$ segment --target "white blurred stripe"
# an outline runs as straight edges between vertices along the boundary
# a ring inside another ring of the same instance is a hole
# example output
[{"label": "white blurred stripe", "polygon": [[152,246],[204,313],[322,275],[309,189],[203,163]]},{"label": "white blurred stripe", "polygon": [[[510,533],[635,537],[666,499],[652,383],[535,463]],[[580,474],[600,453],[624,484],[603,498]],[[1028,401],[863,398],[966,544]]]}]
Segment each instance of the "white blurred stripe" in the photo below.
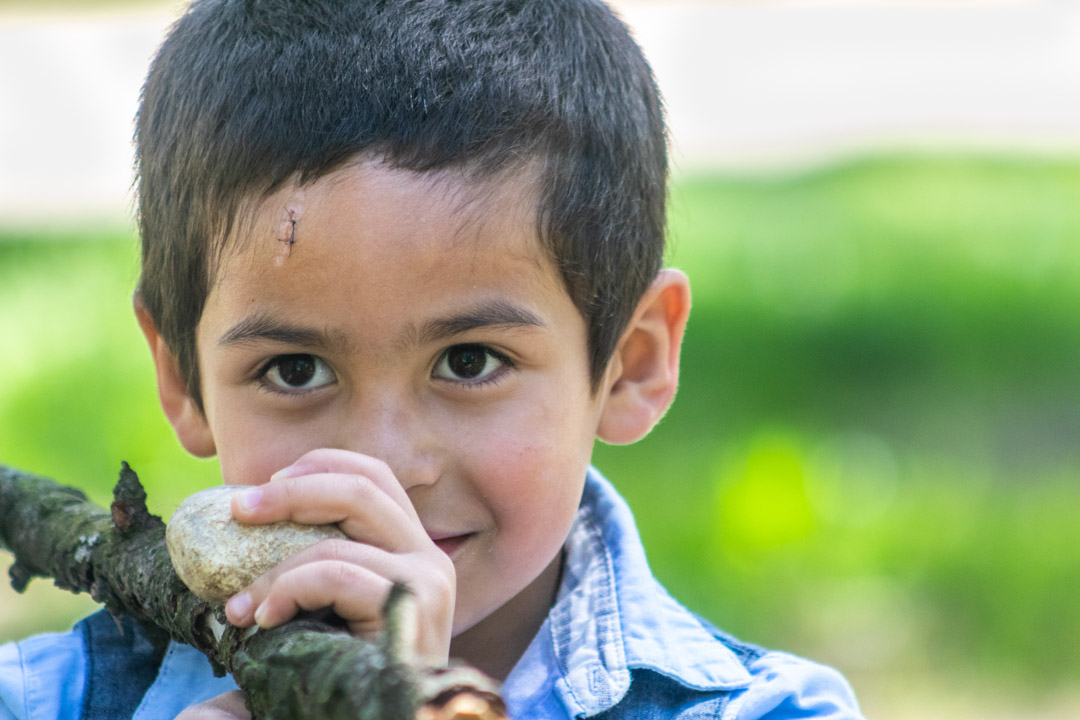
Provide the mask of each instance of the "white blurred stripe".
[{"label": "white blurred stripe", "polygon": [[61,219],[114,220],[130,216],[133,118],[148,64],[173,16],[160,10],[150,13],[59,15],[0,17],[0,226]]},{"label": "white blurred stripe", "polygon": [[1069,0],[998,2],[953,1],[949,2],[648,2],[625,0],[619,4],[652,62],[668,104],[677,163],[683,170],[705,167],[741,168],[811,162],[867,148],[926,146],[1002,148],[1051,152],[1080,151],[1080,3]]},{"label": "white blurred stripe", "polygon": [[[1080,151],[1080,3],[1072,0],[889,2],[618,0],[614,3],[635,32],[657,73],[667,103],[674,144],[676,173],[712,168],[741,170],[815,162],[872,147],[959,146],[1066,152]],[[100,219],[122,221],[131,215],[131,124],[148,61],[175,14],[170,4],[148,11],[18,15],[0,9],[0,226]]]}]

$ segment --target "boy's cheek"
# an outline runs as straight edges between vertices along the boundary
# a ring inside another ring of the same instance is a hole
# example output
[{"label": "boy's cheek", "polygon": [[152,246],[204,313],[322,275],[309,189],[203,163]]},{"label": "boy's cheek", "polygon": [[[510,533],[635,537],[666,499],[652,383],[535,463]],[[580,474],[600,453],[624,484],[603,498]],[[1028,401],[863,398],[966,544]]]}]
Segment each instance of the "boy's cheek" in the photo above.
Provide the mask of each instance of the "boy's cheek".
[{"label": "boy's cheek", "polygon": [[212,424],[224,485],[258,485],[268,482],[273,474],[291,465],[308,451],[328,446],[318,427],[306,432],[304,428],[259,419],[259,410],[240,407],[238,403],[233,414],[216,416]]},{"label": "boy's cheek", "polygon": [[270,481],[273,474],[289,466],[308,450],[299,448],[292,448],[287,445],[277,447],[264,445],[252,445],[237,452],[234,448],[218,449],[224,485],[259,485]]}]

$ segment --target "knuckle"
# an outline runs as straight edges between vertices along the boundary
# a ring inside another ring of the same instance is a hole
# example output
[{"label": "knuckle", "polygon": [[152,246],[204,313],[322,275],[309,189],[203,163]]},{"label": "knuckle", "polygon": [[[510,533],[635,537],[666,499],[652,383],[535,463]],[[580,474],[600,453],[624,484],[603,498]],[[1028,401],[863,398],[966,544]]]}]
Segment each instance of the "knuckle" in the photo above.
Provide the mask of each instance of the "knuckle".
[{"label": "knuckle", "polygon": [[374,491],[372,481],[364,476],[351,474],[342,476],[342,498],[351,498],[355,501],[366,501],[370,499]]},{"label": "knuckle", "polygon": [[333,455],[333,451],[326,448],[317,448],[307,452],[298,459],[297,464],[302,462],[306,465],[310,465],[316,468],[315,472],[319,471],[331,462]]},{"label": "knuckle", "polygon": [[350,561],[352,557],[355,543],[353,541],[332,539],[326,540],[319,544],[319,553],[325,561],[339,563],[344,563]]},{"label": "knuckle", "polygon": [[301,496],[296,482],[292,480],[284,480],[279,485],[281,498],[285,505],[290,508],[294,506]]},{"label": "knuckle", "polygon": [[380,479],[390,478],[395,477],[392,470],[387,462],[379,458],[372,458],[371,461],[372,466],[371,473],[373,475],[379,476]]},{"label": "knuckle", "polygon": [[358,580],[356,569],[350,564],[342,562],[329,562],[326,569],[329,587],[336,588],[338,592],[356,585]]}]

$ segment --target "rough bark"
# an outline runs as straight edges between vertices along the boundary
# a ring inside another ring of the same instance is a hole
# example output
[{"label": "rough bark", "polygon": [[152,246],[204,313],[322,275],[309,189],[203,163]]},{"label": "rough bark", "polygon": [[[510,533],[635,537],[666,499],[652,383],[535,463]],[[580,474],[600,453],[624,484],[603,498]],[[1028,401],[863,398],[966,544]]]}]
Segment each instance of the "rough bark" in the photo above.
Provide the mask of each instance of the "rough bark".
[{"label": "rough bark", "polygon": [[218,675],[230,672],[247,697],[249,708],[258,719],[291,720],[314,716],[333,719],[370,720],[504,717],[504,707],[490,680],[467,666],[444,669],[417,668],[400,656],[395,628],[408,610],[407,592],[394,592],[387,604],[387,631],[379,643],[354,637],[331,624],[311,617],[270,630],[246,631],[227,624],[222,606],[209,603],[192,594],[174,573],[165,545],[165,524],[147,511],[144,491],[135,473],[124,463],[110,511],[91,504],[80,490],[59,485],[51,480],[0,466],[0,546],[16,556],[10,574],[13,587],[21,592],[33,577],[52,577],[57,586],[75,592],[88,592],[114,615],[127,614],[139,621],[153,642],[164,643],[170,638],[193,646],[206,654]]}]

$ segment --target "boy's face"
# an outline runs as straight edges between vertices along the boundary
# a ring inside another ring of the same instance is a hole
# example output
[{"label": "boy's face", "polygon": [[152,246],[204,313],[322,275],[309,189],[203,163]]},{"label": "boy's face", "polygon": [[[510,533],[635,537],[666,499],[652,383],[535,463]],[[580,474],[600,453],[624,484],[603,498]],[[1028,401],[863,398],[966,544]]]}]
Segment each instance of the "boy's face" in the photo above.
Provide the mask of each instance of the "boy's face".
[{"label": "boy's face", "polygon": [[355,163],[302,188],[291,185],[265,200],[223,257],[196,333],[206,421],[227,484],[260,484],[310,450],[336,447],[384,460],[407,493],[426,531],[454,560],[458,592],[454,621],[455,634],[472,626],[524,590],[551,595],[551,583],[533,584],[554,561],[574,518],[607,392],[591,393],[585,323],[536,236],[534,187],[523,177],[477,189],[448,173],[420,175],[374,163]]}]

